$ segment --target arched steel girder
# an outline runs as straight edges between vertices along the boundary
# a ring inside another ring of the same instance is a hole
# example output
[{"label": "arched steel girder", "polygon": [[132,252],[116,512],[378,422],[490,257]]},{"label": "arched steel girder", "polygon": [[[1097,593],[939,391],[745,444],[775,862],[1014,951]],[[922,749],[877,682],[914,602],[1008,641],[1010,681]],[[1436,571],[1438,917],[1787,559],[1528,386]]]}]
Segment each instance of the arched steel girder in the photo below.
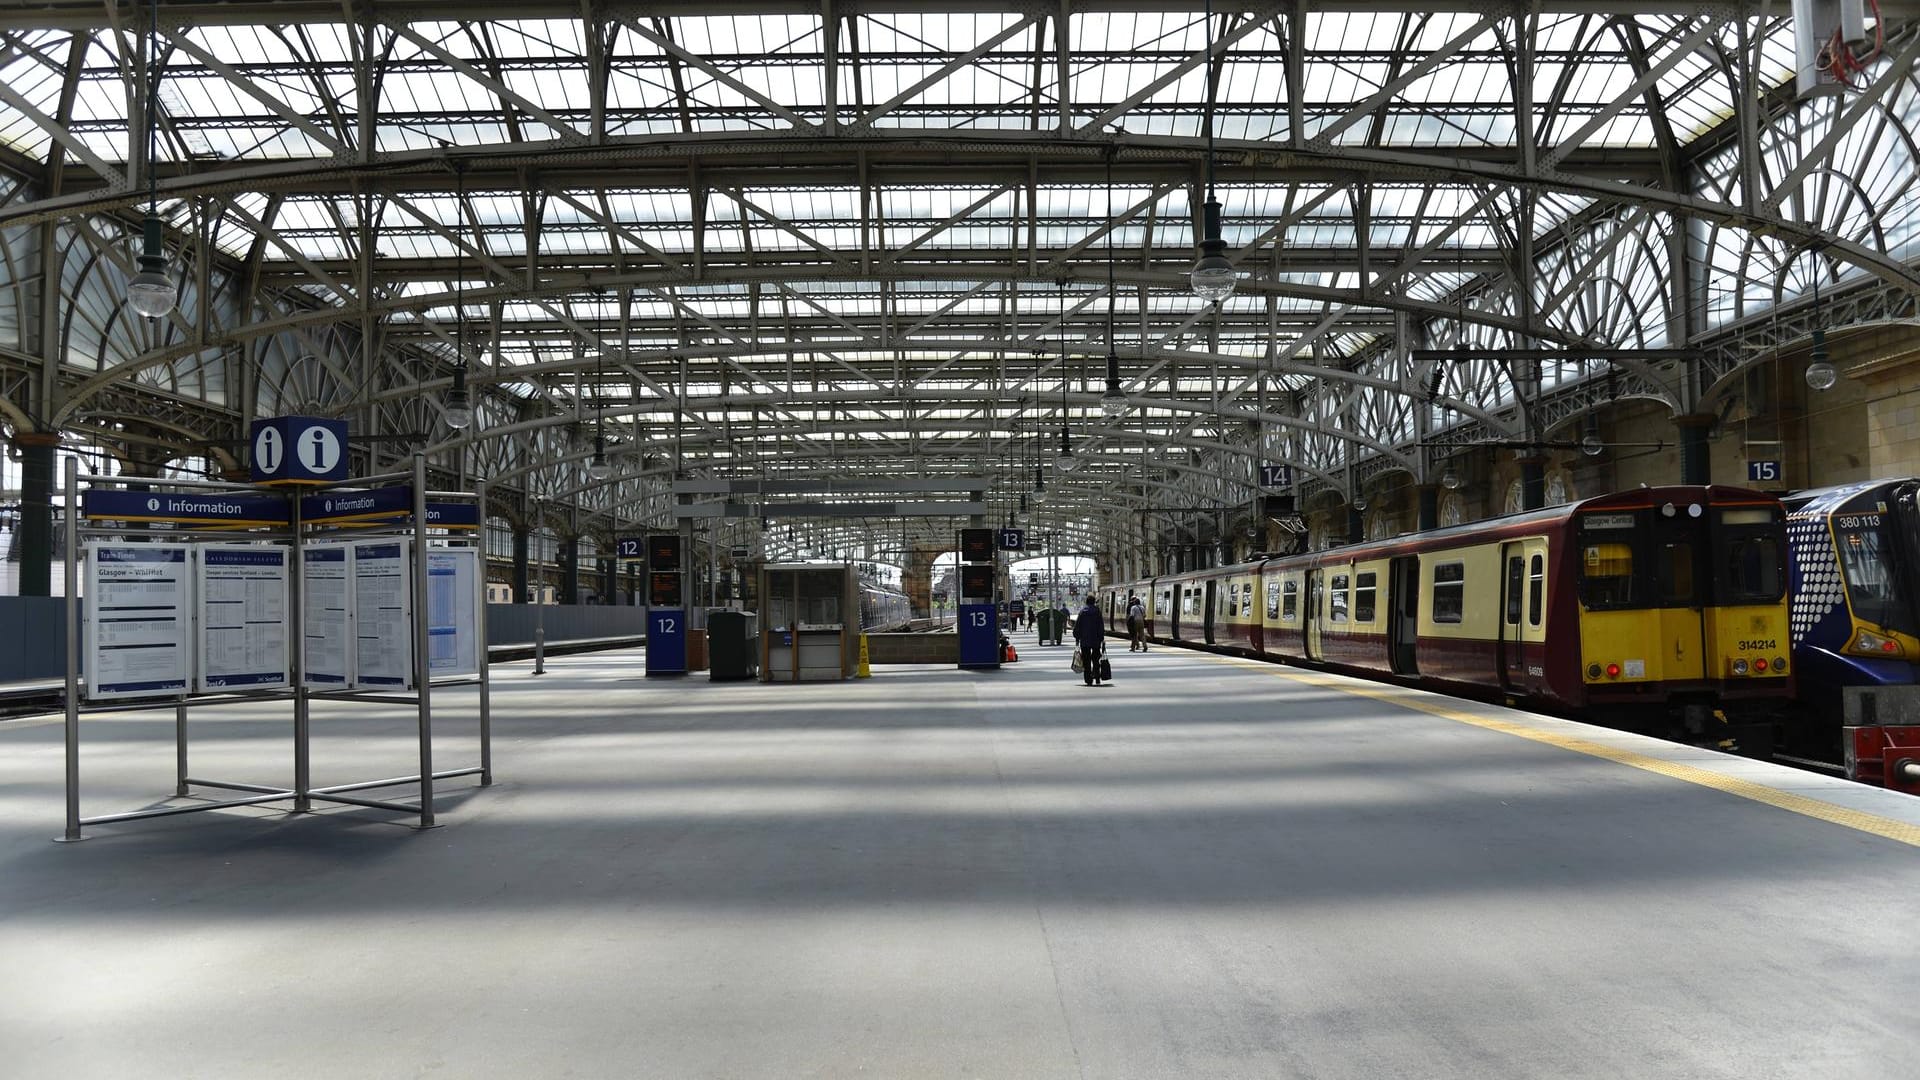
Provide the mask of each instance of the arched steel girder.
[{"label": "arched steel girder", "polygon": [[[89,377],[71,390],[65,412],[110,385],[151,369],[211,350],[238,347],[252,340],[338,323],[354,323],[366,317],[418,312],[455,303],[455,293],[447,292],[308,311],[249,323],[205,342],[185,342],[147,353]],[[464,290],[464,300],[469,305],[516,299],[559,301],[587,290],[688,284],[666,280],[658,271],[640,271],[579,282],[552,282],[530,291],[513,285]],[[1292,285],[1276,286],[1265,290],[1321,303],[1394,308],[1436,318],[1458,318],[1459,310],[1446,304],[1399,297],[1365,297],[1351,291]],[[698,284],[763,284],[803,280],[841,280],[850,277],[844,268],[829,266],[760,269],[750,273],[715,273]],[[1030,281],[1036,278],[1001,266],[964,267],[945,265],[921,267],[916,265],[872,280],[904,278],[967,281]],[[947,343],[910,338],[885,344],[889,348],[1027,352],[1035,347],[1036,339]],[[1518,335],[1572,345],[1579,341],[1556,330],[1526,324],[1494,314],[1478,314],[1469,320]],[[699,347],[632,353],[649,358],[739,355],[739,343]],[[1157,284],[1175,292],[1187,289],[1184,272],[1135,273],[1129,284]],[[1339,369],[1298,364],[1286,370],[1315,377],[1344,378]],[[1104,286],[1106,272],[1086,268],[1073,276]],[[766,348],[769,355],[806,350],[805,346]],[[450,330],[423,319],[422,326],[451,338]],[[830,345],[849,349],[861,343],[836,338]],[[568,321],[592,331],[592,325],[565,315]],[[509,370],[516,376],[538,369],[517,367]],[[570,370],[578,365],[569,360],[554,370]],[[1248,283],[1247,292],[1262,291],[1258,283]]]},{"label": "arched steel girder", "polygon": [[[595,148],[558,140],[459,150],[382,152],[370,163],[346,163],[338,157],[211,169],[159,180],[159,194],[168,198],[248,192],[295,191],[380,185],[409,175],[444,174],[451,156],[469,163],[500,168],[519,184],[526,169],[557,177],[568,168],[603,167],[639,160],[661,165],[729,157],[750,163],[822,154],[826,160],[912,151],[943,155],[946,163],[979,156],[1007,171],[1007,182],[1025,182],[1030,160],[1078,160],[1090,166],[1103,163],[1110,150],[1126,161],[1161,160],[1190,170],[1204,160],[1208,144],[1201,138],[1129,134],[1123,138],[1058,136],[1016,132],[897,129],[884,136],[846,135],[826,140],[814,131],[773,132],[744,139],[739,133],[672,133],[611,137]],[[1467,156],[1357,146],[1277,148],[1256,140],[1218,140],[1216,154],[1232,164],[1220,177],[1225,185],[1250,174],[1269,184],[1299,173],[1311,178],[1420,179],[1574,194],[1620,205],[1651,205],[1707,220],[1808,243],[1818,241],[1846,261],[1890,282],[1920,288],[1920,271],[1856,243],[1823,236],[1808,225],[1784,218],[1776,208],[1783,193],[1771,191],[1751,209],[1641,184],[1570,174],[1537,163],[1533,173],[1522,172],[1508,160],[1478,160]],[[144,196],[135,190],[95,190],[0,207],[0,225],[38,223],[64,216],[132,211]]]},{"label": "arched steel girder", "polygon": [[[801,395],[771,394],[730,394],[723,397],[690,398],[685,400],[655,399],[605,409],[599,415],[609,420],[675,412],[729,411],[799,404],[844,404],[867,408],[878,407],[871,391],[842,391]],[[1286,415],[1246,409],[1219,410],[1204,402],[1177,399],[1137,398],[1143,405],[1164,411],[1233,422],[1270,424],[1311,434],[1338,437],[1373,450],[1385,458],[1410,466],[1412,461],[1400,451],[1376,439]],[[467,443],[582,423],[580,415],[554,414],[489,428],[432,444],[424,450],[429,454],[457,451]],[[916,400],[990,404],[1008,401],[1004,395],[988,391],[924,391]],[[819,430],[837,433],[877,433],[896,429],[908,421],[827,422]],[[925,420],[926,425],[946,430],[983,431],[999,429],[998,420],[960,417]],[[1182,445],[1246,455],[1250,448],[1232,442],[1191,438]],[[1101,419],[1092,434],[1123,440],[1141,441],[1145,436],[1112,427]],[[1069,392],[1067,403],[1097,412],[1102,400],[1098,395]],[[645,446],[653,453],[672,449],[671,439]],[[897,447],[885,447],[884,457],[905,457],[905,453]],[[1319,469],[1310,463],[1297,462],[1301,469],[1319,475]]]}]

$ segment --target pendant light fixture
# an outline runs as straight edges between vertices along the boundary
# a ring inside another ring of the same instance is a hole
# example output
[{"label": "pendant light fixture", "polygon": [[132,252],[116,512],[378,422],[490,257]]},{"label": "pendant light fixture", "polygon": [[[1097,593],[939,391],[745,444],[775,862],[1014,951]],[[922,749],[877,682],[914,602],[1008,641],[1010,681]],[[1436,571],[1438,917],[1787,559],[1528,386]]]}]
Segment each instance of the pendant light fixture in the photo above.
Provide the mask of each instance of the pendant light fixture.
[{"label": "pendant light fixture", "polygon": [[129,280],[126,288],[128,304],[139,314],[150,319],[158,319],[172,311],[178,299],[178,288],[167,274],[169,260],[164,250],[162,222],[157,212],[157,118],[160,71],[157,24],[158,0],[150,2],[150,20],[146,114],[148,149],[145,165],[148,183],[149,204],[143,221],[141,254],[136,258],[140,268]]},{"label": "pendant light fixture", "polygon": [[603,348],[596,356],[594,392],[596,405],[596,417],[595,440],[593,457],[584,471],[588,479],[595,482],[603,482],[611,476],[613,471],[606,457],[604,434],[604,403],[601,399]]},{"label": "pendant light fixture", "polygon": [[1060,450],[1055,466],[1063,473],[1070,473],[1079,466],[1079,460],[1071,450],[1067,420],[1068,349],[1067,334],[1066,284],[1064,279],[1059,282],[1060,344],[1061,427],[1060,438]]},{"label": "pendant light fixture", "polygon": [[1220,304],[1232,294],[1236,286],[1236,272],[1225,256],[1225,243],[1222,237],[1221,208],[1215,192],[1214,134],[1215,84],[1213,74],[1211,0],[1207,1],[1205,12],[1206,61],[1205,65],[1206,107],[1204,118],[1207,144],[1206,157],[1207,197],[1203,205],[1203,237],[1199,246],[1200,257],[1188,276],[1192,293],[1206,302]]},{"label": "pendant light fixture", "polygon": [[472,424],[473,416],[467,385],[467,358],[464,342],[464,235],[466,231],[466,209],[464,179],[465,161],[455,160],[454,165],[456,180],[456,209],[460,235],[455,238],[455,297],[456,361],[452,385],[443,399],[443,414],[448,427],[453,430],[463,430]]},{"label": "pendant light fixture", "polygon": [[1109,347],[1107,356],[1106,387],[1101,401],[1103,414],[1109,419],[1118,418],[1126,411],[1126,400],[1120,384],[1116,345],[1114,313],[1117,301],[1113,247],[1113,237],[1117,229],[1113,208],[1113,166],[1116,147],[1110,147],[1106,157],[1106,195],[1108,226],[1106,241],[1108,270],[1108,307],[1107,336]]},{"label": "pendant light fixture", "polygon": [[1837,368],[1829,361],[1824,330],[1821,321],[1819,291],[1819,258],[1816,250],[1813,271],[1813,309],[1814,327],[1812,331],[1812,344],[1809,357],[1810,362],[1804,373],[1806,383],[1813,391],[1827,391],[1836,384],[1838,377]]}]

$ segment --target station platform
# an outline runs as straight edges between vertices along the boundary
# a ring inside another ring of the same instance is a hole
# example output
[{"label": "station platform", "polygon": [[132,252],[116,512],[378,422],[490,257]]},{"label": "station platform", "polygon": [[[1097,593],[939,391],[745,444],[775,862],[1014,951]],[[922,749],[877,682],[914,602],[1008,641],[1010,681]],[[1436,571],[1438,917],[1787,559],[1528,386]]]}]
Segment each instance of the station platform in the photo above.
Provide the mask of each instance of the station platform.
[{"label": "station platform", "polygon": [[[0,1076],[39,1077],[1163,1077],[1174,1078],[1911,1077],[1920,1033],[1920,799],[1550,718],[1315,672],[1160,648],[1141,655],[1113,645],[1114,685],[1089,689],[1068,668],[1068,650],[1015,634],[1022,661],[997,672],[888,666],[869,680],[794,686],[646,678],[638,650],[494,668],[495,785],[444,784],[438,829],[417,831],[377,811],[244,809],[91,828],[89,842],[56,846],[62,815],[61,726],[56,719],[0,722]],[[85,717],[86,814],[151,806],[172,788],[172,715],[152,710]],[[404,707],[315,705],[316,784],[407,773],[415,737]],[[195,774],[288,784],[286,711],[248,703],[196,714]],[[474,690],[438,693],[440,768],[471,763]]]}]

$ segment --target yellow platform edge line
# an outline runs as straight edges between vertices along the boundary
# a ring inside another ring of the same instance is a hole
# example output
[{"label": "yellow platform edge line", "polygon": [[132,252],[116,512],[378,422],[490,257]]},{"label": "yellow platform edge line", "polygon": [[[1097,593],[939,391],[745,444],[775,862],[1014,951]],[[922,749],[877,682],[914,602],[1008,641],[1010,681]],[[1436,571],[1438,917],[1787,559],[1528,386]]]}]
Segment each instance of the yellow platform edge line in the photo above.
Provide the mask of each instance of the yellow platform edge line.
[{"label": "yellow platform edge line", "polygon": [[1290,680],[1376,700],[1457,722],[1598,758],[1714,790],[1915,847],[1920,847],[1920,826],[1845,807],[1708,770],[1590,741],[1573,735],[1544,730],[1471,712],[1427,699],[1428,692],[1362,682],[1264,662],[1201,654],[1242,667],[1253,667]]}]

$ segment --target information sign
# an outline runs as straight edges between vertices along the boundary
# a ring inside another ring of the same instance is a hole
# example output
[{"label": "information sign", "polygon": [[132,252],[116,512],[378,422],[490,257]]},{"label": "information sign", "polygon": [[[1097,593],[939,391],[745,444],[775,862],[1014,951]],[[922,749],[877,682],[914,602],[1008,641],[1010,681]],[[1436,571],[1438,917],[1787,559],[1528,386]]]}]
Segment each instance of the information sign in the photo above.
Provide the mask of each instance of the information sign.
[{"label": "information sign", "polygon": [[173,696],[187,693],[192,675],[189,629],[189,549],[182,545],[98,543],[88,543],[84,592],[88,613],[84,663],[87,696],[92,699]]},{"label": "information sign", "polygon": [[202,545],[196,550],[198,567],[196,596],[199,619],[200,657],[195,683],[200,692],[236,689],[272,689],[290,686],[288,626],[289,551],[281,547]]},{"label": "information sign", "polygon": [[627,560],[640,559],[644,557],[645,541],[642,537],[635,536],[619,537],[616,541],[616,558]]},{"label": "information sign", "polygon": [[1776,460],[1750,460],[1747,464],[1748,478],[1750,482],[1779,482],[1782,477],[1781,463]]},{"label": "information sign", "polygon": [[998,668],[1001,662],[996,606],[990,603],[963,603],[959,606],[956,628],[959,640],[959,668]]},{"label": "information sign", "polygon": [[303,662],[304,683],[311,688],[344,689],[353,683],[355,650],[352,614],[352,547],[344,543],[312,546],[304,549]]},{"label": "information sign", "polygon": [[426,562],[427,572],[429,671],[435,677],[475,674],[479,672],[477,631],[478,577],[477,551],[472,548],[430,549]]},{"label": "information sign", "polygon": [[287,498],[277,493],[243,494],[158,493],[102,490],[88,490],[81,495],[82,516],[88,519],[242,527],[284,525],[289,521]]},{"label": "information sign", "polygon": [[963,562],[991,562],[995,557],[995,541],[994,530],[982,528],[960,530],[961,544],[960,556]]},{"label": "information sign", "polygon": [[252,421],[250,429],[251,447],[251,478],[254,483],[276,485],[324,484],[341,482],[347,478],[348,458],[346,451],[347,425],[343,420],[288,416]]},{"label": "information sign", "polygon": [[1282,464],[1262,464],[1260,468],[1260,486],[1269,488],[1278,487],[1288,487],[1292,485],[1291,466]]},{"label": "information sign", "polygon": [[649,537],[649,568],[654,571],[679,571],[682,567],[681,560],[682,556],[681,537],[677,534],[658,534]]},{"label": "information sign", "polygon": [[668,608],[655,607],[649,610],[645,654],[646,674],[684,674],[687,670],[686,614],[678,607]]},{"label": "information sign", "polygon": [[649,605],[653,607],[670,608],[677,609],[683,607],[682,576],[679,572],[652,572],[650,576]]},{"label": "information sign", "polygon": [[960,591],[963,601],[977,599],[991,599],[994,592],[994,568],[990,565],[962,565]]},{"label": "information sign", "polygon": [[354,545],[353,570],[353,599],[355,642],[355,687],[406,688],[412,686],[411,594],[406,543],[390,541],[363,541]]},{"label": "information sign", "polygon": [[1025,530],[1009,528],[999,530],[999,549],[1006,551],[1022,551],[1025,547]]},{"label": "information sign", "polygon": [[[409,517],[414,506],[411,486],[397,486],[359,491],[329,492],[306,496],[301,499],[301,518],[306,524],[333,525],[389,523]],[[427,525],[436,528],[461,529],[477,528],[479,523],[478,506],[468,503],[427,502]]]}]

